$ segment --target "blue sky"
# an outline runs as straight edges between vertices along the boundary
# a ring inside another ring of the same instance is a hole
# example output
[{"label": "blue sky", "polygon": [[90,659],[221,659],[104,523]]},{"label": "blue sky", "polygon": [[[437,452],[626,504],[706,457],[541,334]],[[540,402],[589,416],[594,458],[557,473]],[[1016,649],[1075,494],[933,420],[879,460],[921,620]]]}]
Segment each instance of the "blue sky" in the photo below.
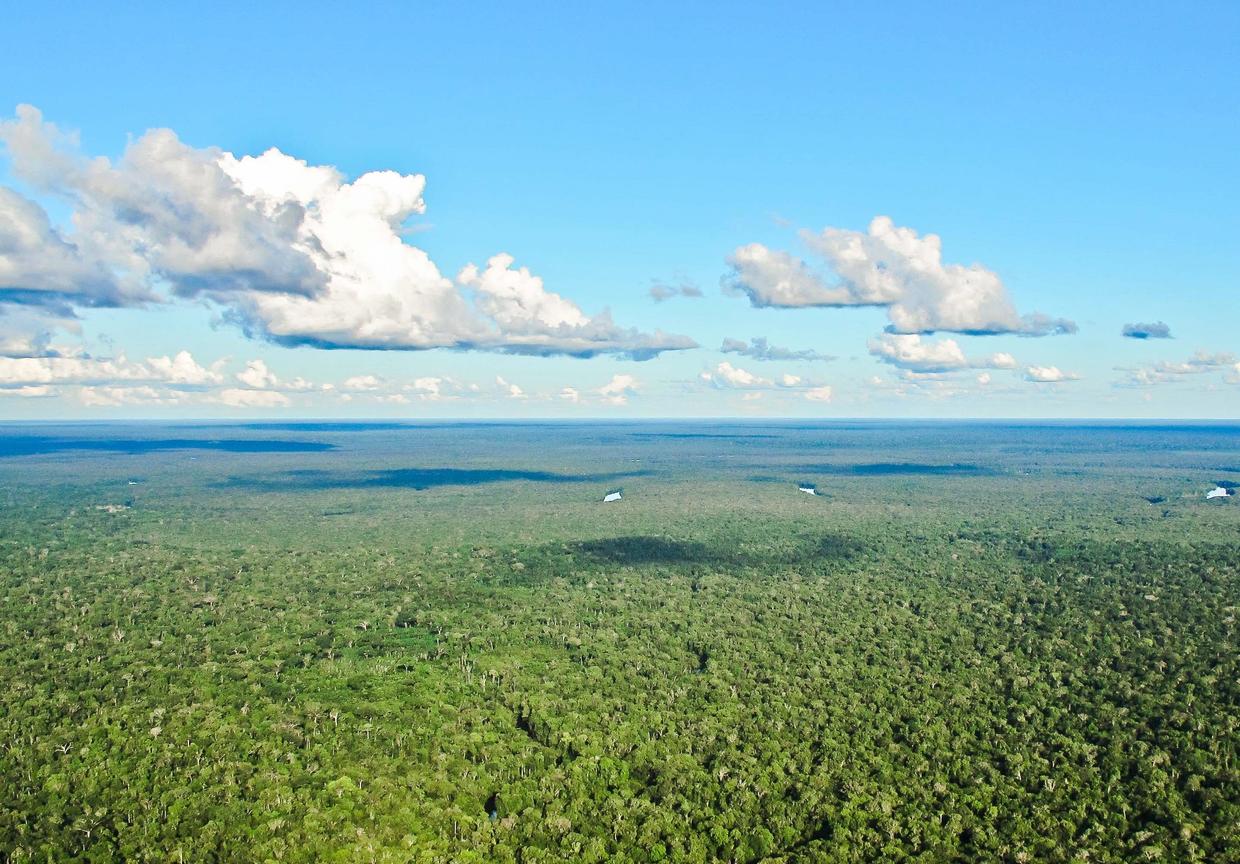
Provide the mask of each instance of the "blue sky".
[{"label": "blue sky", "polygon": [[[0,248],[0,417],[399,416],[1240,417],[1240,207],[1236,153],[1240,151],[1240,5],[1222,4],[885,4],[585,4],[548,12],[544,5],[391,4],[345,10],[324,4],[106,9],[85,6],[10,10],[0,68],[0,113],[8,130],[0,150],[0,232],[23,237]],[[222,154],[257,157],[269,150],[337,171],[322,191],[292,207],[289,159],[218,168]],[[357,204],[348,184],[377,170],[375,210],[333,220],[315,214]],[[833,357],[772,359],[719,350],[726,338]],[[1162,323],[1173,338],[1125,338],[1125,325]],[[389,267],[393,232],[416,253]],[[654,284],[701,293],[653,299]],[[394,228],[377,217],[388,204],[401,212]],[[154,128],[175,132],[175,147],[146,134]],[[932,261],[930,234],[941,238],[941,267]],[[1034,312],[1065,326],[1035,325]]]}]

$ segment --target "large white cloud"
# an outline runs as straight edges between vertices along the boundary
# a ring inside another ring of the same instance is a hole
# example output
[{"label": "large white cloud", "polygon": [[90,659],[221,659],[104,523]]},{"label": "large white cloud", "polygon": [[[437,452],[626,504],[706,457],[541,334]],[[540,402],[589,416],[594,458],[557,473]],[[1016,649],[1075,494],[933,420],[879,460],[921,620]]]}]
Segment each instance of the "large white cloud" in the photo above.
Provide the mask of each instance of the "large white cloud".
[{"label": "large white cloud", "polygon": [[68,318],[74,306],[117,306],[144,298],[141,291],[130,297],[97,253],[65,238],[52,224],[43,208],[9,188],[0,187],[0,303],[44,309]]},{"label": "large white cloud", "polygon": [[386,171],[369,172],[350,182],[331,166],[314,166],[273,149],[255,157],[190,147],[168,129],[151,130],[133,141],[118,161],[78,156],[74,140],[43,120],[36,108],[21,106],[15,119],[0,123],[0,138],[9,152],[14,172],[32,185],[67,199],[73,208],[73,232],[60,233],[38,205],[6,189],[0,200],[0,304],[36,302],[66,314],[75,306],[133,304],[169,294],[210,299],[249,334],[283,344],[338,348],[405,349],[455,348],[588,357],[605,353],[645,359],[664,351],[696,346],[688,337],[619,327],[606,312],[590,316],[565,297],[545,290],[541,280],[503,254],[492,257],[484,270],[468,265],[456,282],[443,275],[427,253],[403,240],[403,223],[424,211],[425,177]]},{"label": "large white cloud", "polygon": [[807,247],[823,261],[830,273],[825,273],[792,254],[755,243],[737,248],[727,259],[732,271],[723,281],[727,289],[747,295],[755,307],[818,307],[885,306],[893,333],[916,334],[943,331],[976,334],[1012,333],[1035,336],[1076,331],[1072,321],[1018,313],[999,276],[981,265],[944,264],[940,238],[933,234],[919,235],[913,229],[896,226],[888,216],[876,217],[865,232],[828,227],[820,233],[802,231],[800,236]]},{"label": "large white cloud", "polygon": [[1014,369],[1017,365],[1015,358],[1010,354],[1000,352],[981,358],[968,358],[957,341],[949,338],[933,341],[923,339],[920,335],[884,333],[868,342],[869,352],[884,362],[902,369],[925,373],[940,373],[972,368],[1005,369]]}]

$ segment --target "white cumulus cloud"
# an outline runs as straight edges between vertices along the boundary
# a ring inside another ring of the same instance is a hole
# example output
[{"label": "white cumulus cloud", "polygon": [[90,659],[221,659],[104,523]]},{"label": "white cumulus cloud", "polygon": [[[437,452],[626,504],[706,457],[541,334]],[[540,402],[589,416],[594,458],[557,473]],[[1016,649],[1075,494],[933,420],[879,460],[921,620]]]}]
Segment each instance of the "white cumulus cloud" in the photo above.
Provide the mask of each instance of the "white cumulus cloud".
[{"label": "white cumulus cloud", "polygon": [[1056,383],[1079,380],[1080,376],[1074,373],[1062,371],[1057,366],[1028,366],[1025,371],[1025,376],[1027,380],[1037,383]]},{"label": "white cumulus cloud", "polygon": [[717,387],[745,389],[752,388],[768,388],[774,386],[773,381],[750,372],[723,360],[716,366],[714,370],[701,373],[701,379]]},{"label": "white cumulus cloud", "polygon": [[85,405],[95,407],[113,407],[125,405],[178,405],[184,398],[184,394],[146,385],[129,387],[119,386],[83,386],[78,391],[78,398]]},{"label": "white cumulus cloud", "polygon": [[0,387],[54,384],[72,384],[81,385],[127,383],[159,383],[185,388],[195,388],[219,383],[224,379],[216,364],[211,368],[206,368],[197,363],[188,351],[181,351],[174,356],[152,357],[143,362],[131,362],[121,355],[115,358],[96,358],[84,356],[0,357]]},{"label": "white cumulus cloud", "polygon": [[999,276],[981,265],[944,264],[940,238],[933,234],[919,235],[913,229],[896,226],[888,216],[875,217],[866,232],[829,227],[818,233],[803,231],[800,236],[807,247],[822,260],[829,272],[823,272],[796,256],[755,243],[737,248],[727,259],[732,271],[723,282],[730,291],[746,294],[755,307],[814,307],[885,306],[893,333],[913,334],[943,331],[976,334],[1012,333],[1035,336],[1076,331],[1073,322],[1037,314],[1019,315]]},{"label": "white cumulus cloud", "polygon": [[501,376],[496,376],[496,384],[507,398],[514,399],[523,399],[527,397],[524,391],[520,386],[510,382]]},{"label": "white cumulus cloud", "polygon": [[640,385],[634,376],[627,374],[615,374],[611,380],[595,391],[605,401],[615,405],[623,405],[627,404],[629,397],[636,393]]},{"label": "white cumulus cloud", "polygon": [[442,378],[431,376],[424,376],[414,380],[411,384],[407,385],[405,389],[415,393],[419,399],[427,401],[437,401],[445,397],[446,381]]},{"label": "white cumulus cloud", "polygon": [[1198,351],[1184,361],[1162,361],[1149,366],[1126,369],[1127,374],[1125,379],[1118,383],[1122,386],[1144,387],[1181,381],[1190,376],[1204,375],[1219,372],[1240,375],[1240,365],[1235,354],[1228,352],[1216,352]]},{"label": "white cumulus cloud", "polygon": [[68,239],[54,226],[41,206],[6,187],[0,187],[0,303],[37,307],[54,314],[70,318],[75,306],[119,306],[148,299],[144,291],[127,291],[88,241],[80,238]]},{"label": "white cumulus cloud", "polygon": [[350,181],[331,166],[314,166],[274,149],[241,158],[216,148],[192,148],[167,129],[150,130],[132,141],[119,160],[88,159],[77,152],[75,139],[60,132],[33,107],[21,105],[15,119],[0,123],[0,140],[8,150],[14,173],[34,186],[68,200],[73,208],[73,231],[59,232],[39,205],[5,188],[0,195],[0,304],[40,304],[49,311],[68,316],[77,306],[134,304],[170,294],[209,299],[248,334],[286,345],[411,350],[445,347],[531,354],[616,355],[645,360],[664,351],[696,347],[688,337],[621,327],[605,311],[589,316],[571,301],[544,288],[542,281],[505,254],[492,255],[484,269],[467,265],[455,281],[443,275],[425,251],[406,242],[401,232],[407,220],[424,212],[425,177],[388,171],[370,171]]},{"label": "white cumulus cloud", "polygon": [[383,385],[383,380],[373,374],[365,374],[348,377],[342,384],[343,389],[351,391],[372,391],[380,389]]},{"label": "white cumulus cloud", "polygon": [[935,373],[947,372],[971,368],[1015,369],[1017,365],[1015,358],[1010,354],[1001,352],[982,358],[968,358],[956,340],[948,338],[932,341],[915,334],[883,333],[868,342],[869,352],[885,363],[914,372]]},{"label": "white cumulus cloud", "polygon": [[291,404],[288,396],[278,391],[235,388],[225,388],[215,395],[214,400],[225,406],[245,408],[262,408],[283,407]]},{"label": "white cumulus cloud", "polygon": [[241,383],[252,389],[268,389],[276,387],[279,382],[277,376],[268,368],[263,360],[257,359],[248,362],[244,370],[236,374],[236,379]]},{"label": "white cumulus cloud", "polygon": [[745,391],[747,394],[771,391],[781,391],[785,393],[798,393],[806,399],[813,401],[830,401],[832,394],[832,388],[818,382],[810,381],[794,374],[784,373],[773,379],[762,376],[740,367],[735,366],[727,361],[722,361],[712,370],[702,372],[699,376],[700,380],[717,389]]}]

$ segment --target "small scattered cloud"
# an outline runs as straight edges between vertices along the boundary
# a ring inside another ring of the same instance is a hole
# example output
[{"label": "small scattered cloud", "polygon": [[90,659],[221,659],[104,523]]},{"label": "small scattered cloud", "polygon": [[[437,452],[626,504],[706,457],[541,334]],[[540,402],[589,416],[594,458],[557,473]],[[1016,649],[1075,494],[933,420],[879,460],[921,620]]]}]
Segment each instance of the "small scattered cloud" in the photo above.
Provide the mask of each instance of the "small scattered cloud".
[{"label": "small scattered cloud", "polygon": [[1213,373],[1225,373],[1229,382],[1235,376],[1240,376],[1240,358],[1230,352],[1214,352],[1198,351],[1184,361],[1162,361],[1150,366],[1122,369],[1126,374],[1125,378],[1118,382],[1118,386],[1145,387],[1173,383],[1185,380],[1190,376],[1206,375]]},{"label": "small scattered cloud", "polygon": [[628,374],[615,374],[608,381],[596,387],[586,387],[567,385],[560,388],[558,392],[536,395],[535,399],[547,399],[579,407],[598,406],[612,406],[619,407],[628,405],[631,399],[636,396],[643,385],[635,376]]},{"label": "small scattered cloud", "polygon": [[930,373],[901,369],[890,379],[872,375],[865,383],[867,390],[872,393],[902,399],[921,399],[940,401],[977,398],[982,393],[988,398],[1000,395],[1015,395],[1024,391],[1015,384],[1001,385],[995,381],[991,371],[983,371],[970,378],[954,373]]},{"label": "small scattered cloud", "polygon": [[750,372],[723,360],[711,371],[701,373],[700,378],[718,388],[735,388],[739,389],[754,388],[769,388],[775,386],[773,381]]},{"label": "small scattered cloud", "polygon": [[59,391],[47,385],[22,385],[13,387],[0,387],[0,397],[39,398],[45,398],[59,395]]},{"label": "small scattered cloud", "polygon": [[230,407],[247,408],[269,408],[284,407],[290,404],[290,398],[279,391],[233,388],[225,388],[214,396],[214,401]]},{"label": "small scattered cloud", "polygon": [[731,353],[762,361],[828,361],[836,358],[811,350],[795,350],[771,345],[765,337],[754,337],[747,343],[740,339],[726,337],[719,350],[723,353]]},{"label": "small scattered cloud", "polygon": [[800,231],[801,242],[825,264],[826,272],[785,251],[773,250],[757,242],[739,247],[726,259],[731,269],[723,282],[726,291],[747,296],[754,307],[830,307],[873,306],[886,308],[892,333],[925,334],[941,331],[978,335],[1009,333],[1031,336],[1076,332],[1076,324],[1066,319],[1049,317],[1038,313],[1019,315],[999,276],[981,265],[944,264],[940,239],[936,234],[918,235],[913,229],[896,226],[888,216],[875,217],[866,232],[827,227],[820,233]]},{"label": "small scattered cloud", "polygon": [[119,382],[164,384],[182,388],[198,388],[221,383],[223,379],[218,362],[210,368],[202,367],[187,350],[172,356],[151,357],[142,362],[131,362],[123,354],[113,358],[96,358],[85,356],[0,357],[0,388],[33,385],[71,384],[76,385],[113,385]]},{"label": "small scattered cloud", "polygon": [[[51,347],[51,332],[18,325],[0,329],[0,357],[13,358],[27,358],[53,356],[57,353]],[[8,323],[0,319],[0,325]]]},{"label": "small scattered cloud", "polygon": [[221,371],[224,361],[218,361],[209,368],[205,368],[198,364],[189,352],[183,350],[172,356],[150,357],[145,361],[159,381],[179,385],[202,386],[218,384],[224,380]]},{"label": "small scattered cloud", "polygon": [[1059,383],[1079,380],[1080,376],[1074,373],[1062,371],[1057,366],[1028,366],[1025,371],[1026,380],[1037,383]]},{"label": "small scattered cloud", "polygon": [[796,375],[786,373],[773,378],[764,377],[726,361],[722,361],[711,370],[701,372],[698,379],[716,389],[725,390],[796,393],[812,401],[830,401],[832,391],[830,387],[819,382],[810,381]]},{"label": "small scattered cloud", "polygon": [[1168,339],[1172,338],[1169,326],[1162,321],[1151,323],[1135,323],[1125,324],[1122,329],[1122,337],[1140,340],[1155,339]]},{"label": "small scattered cloud", "polygon": [[703,298],[703,290],[691,280],[681,278],[674,281],[668,281],[657,279],[652,280],[648,295],[656,302],[663,302],[676,297],[691,298]]},{"label": "small scattered cloud", "polygon": [[496,341],[492,348],[509,353],[536,355],[560,354],[581,357],[590,357],[605,353],[621,355],[634,360],[650,359],[663,351],[697,347],[697,343],[687,337],[670,335],[657,330],[650,335],[615,325],[607,311],[591,317],[569,300],[544,288],[542,279],[523,267],[513,270],[513,256],[501,254],[490,257],[484,270],[469,264],[456,277],[459,284],[473,290],[477,307],[499,328],[501,336],[475,337],[473,347],[484,347],[488,338]]},{"label": "small scattered cloud", "polygon": [[640,384],[634,376],[627,374],[615,374],[611,380],[595,391],[604,401],[617,406],[627,404],[629,398],[637,393]]},{"label": "small scattered cloud", "polygon": [[[249,360],[243,370],[235,374],[234,378],[248,389],[263,390],[276,390],[286,393],[302,393],[315,391],[328,392],[336,388],[331,384],[317,384],[300,376],[289,379],[282,379],[261,359]],[[365,385],[372,376],[360,376],[353,383]],[[363,386],[357,389],[368,389]]]},{"label": "small scattered cloud", "polygon": [[342,383],[342,388],[347,391],[372,391],[380,389],[384,383],[382,379],[372,374],[365,374],[363,375],[356,375],[345,379]]},{"label": "small scattered cloud", "polygon": [[438,401],[446,397],[446,390],[448,383],[444,378],[429,376],[423,376],[406,385],[404,389],[413,393],[420,399],[427,401]]},{"label": "small scattered cloud", "polygon": [[884,333],[868,342],[869,352],[885,363],[914,372],[929,373],[941,373],[973,368],[996,369],[1015,369],[1018,363],[1011,354],[1000,352],[981,358],[968,358],[957,341],[949,338],[933,341],[923,339],[920,335]]},{"label": "small scattered cloud", "polygon": [[160,389],[147,385],[128,387],[104,386],[83,386],[78,391],[78,399],[85,405],[95,407],[112,407],[132,405],[179,405],[184,399],[184,394],[166,389]]},{"label": "small scattered cloud", "polygon": [[241,383],[252,389],[271,389],[276,387],[279,381],[276,375],[268,368],[263,360],[257,359],[248,362],[244,370],[234,376]]},{"label": "small scattered cloud", "polygon": [[[270,407],[290,404],[287,392],[324,391],[331,389],[328,385],[317,385],[300,378],[282,382],[261,360],[249,361],[241,371],[226,376],[227,359],[220,359],[205,367],[186,351],[134,361],[121,354],[111,357],[96,357],[63,345],[60,350],[45,352],[39,356],[0,357],[0,395],[41,396],[68,395],[87,407],[156,406],[199,404],[220,404],[238,407]],[[244,386],[226,386],[229,379]]]},{"label": "small scattered cloud", "polygon": [[514,399],[523,399],[527,398],[523,388],[515,384],[508,381],[500,375],[495,378],[496,384],[507,398]]}]

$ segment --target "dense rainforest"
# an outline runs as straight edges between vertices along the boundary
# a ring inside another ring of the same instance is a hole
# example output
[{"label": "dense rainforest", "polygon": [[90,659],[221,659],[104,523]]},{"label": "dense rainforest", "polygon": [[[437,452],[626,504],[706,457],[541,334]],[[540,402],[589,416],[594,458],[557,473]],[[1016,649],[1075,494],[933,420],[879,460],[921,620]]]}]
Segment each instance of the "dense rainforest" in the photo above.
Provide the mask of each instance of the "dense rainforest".
[{"label": "dense rainforest", "polygon": [[[1240,480],[1240,427],[1028,427],[867,424],[316,426],[13,428],[0,433],[0,861],[489,862],[1240,861],[1240,501],[1203,499],[1215,482]],[[622,501],[601,503],[610,488],[624,488]]]}]

